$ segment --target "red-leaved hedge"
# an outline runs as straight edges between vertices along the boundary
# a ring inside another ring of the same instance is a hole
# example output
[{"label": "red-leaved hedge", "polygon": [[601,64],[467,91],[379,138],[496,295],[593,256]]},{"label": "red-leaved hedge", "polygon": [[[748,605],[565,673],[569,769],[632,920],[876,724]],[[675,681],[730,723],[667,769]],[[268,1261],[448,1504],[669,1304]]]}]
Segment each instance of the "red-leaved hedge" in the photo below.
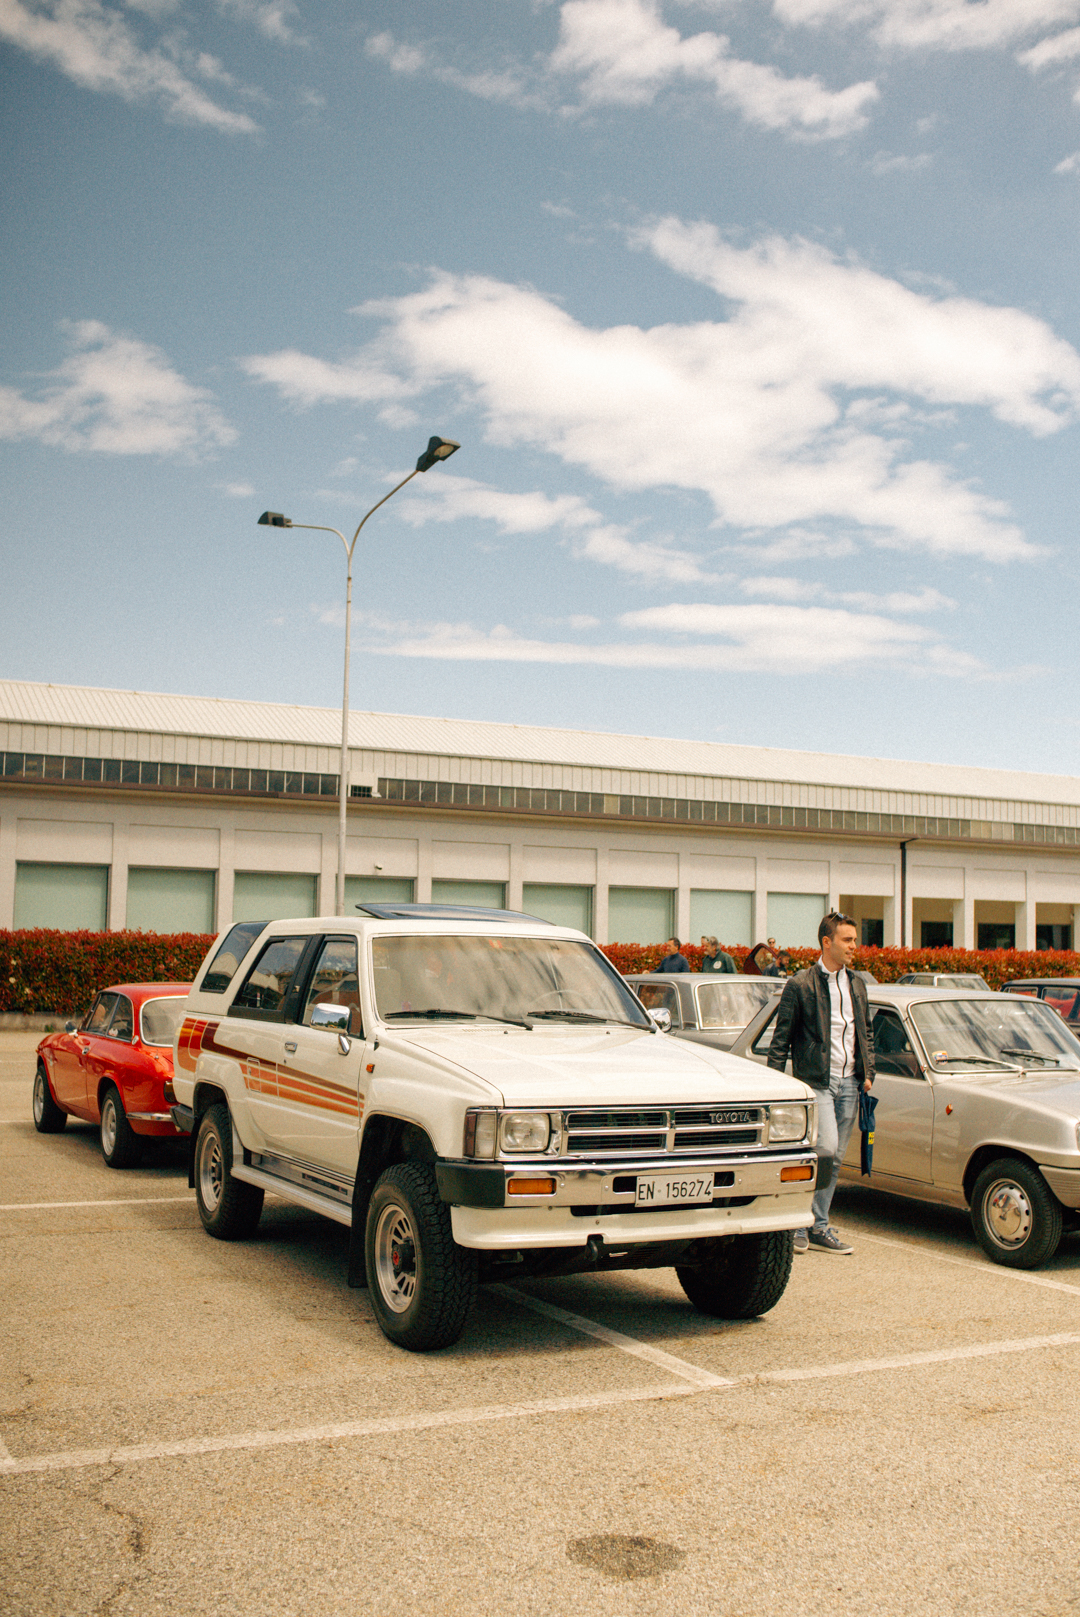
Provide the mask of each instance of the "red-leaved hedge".
[{"label": "red-leaved hedge", "polygon": [[51,1012],[69,1016],[86,1010],[101,987],[124,982],[190,982],[213,941],[214,934],[69,931],[30,929],[17,931],[0,931],[0,1012]]},{"label": "red-leaved hedge", "polygon": [[[213,941],[213,934],[159,934],[139,932],[76,932],[38,929],[0,932],[0,1012],[45,1012],[69,1015],[87,1009],[98,989],[117,982],[191,981]],[[870,972],[881,982],[891,982],[912,970],[981,973],[994,989],[1017,977],[1080,976],[1080,953],[1046,951],[868,948],[858,950],[854,965]],[[653,970],[663,955],[663,945],[605,944],[602,950],[622,974]],[[791,949],[792,962],[801,967],[818,958],[816,948]],[[693,969],[699,969],[700,948],[687,944],[682,951]],[[749,950],[741,945],[727,948],[740,970]]]}]

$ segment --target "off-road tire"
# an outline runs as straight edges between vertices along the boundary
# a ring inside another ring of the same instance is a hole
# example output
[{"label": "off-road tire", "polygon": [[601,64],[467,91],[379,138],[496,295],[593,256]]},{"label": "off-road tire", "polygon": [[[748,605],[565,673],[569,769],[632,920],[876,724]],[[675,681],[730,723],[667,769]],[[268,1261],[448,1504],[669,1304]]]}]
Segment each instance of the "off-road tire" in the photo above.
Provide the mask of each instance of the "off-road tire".
[{"label": "off-road tire", "polygon": [[[988,1164],[978,1176],[972,1194],[970,1215],[975,1236],[985,1253],[995,1262],[1005,1266],[1026,1269],[1038,1268],[1056,1253],[1064,1228],[1063,1210],[1036,1168],[1018,1158],[1000,1158]],[[995,1217],[995,1201],[1001,1210]]]},{"label": "off-road tire", "polygon": [[721,1237],[708,1242],[709,1251],[703,1262],[696,1266],[676,1266],[676,1274],[687,1296],[699,1311],[712,1317],[735,1320],[758,1316],[773,1308],[780,1299],[788,1283],[793,1263],[793,1231],[776,1231],[757,1234]]},{"label": "off-road tire", "polygon": [[44,1134],[59,1133],[65,1128],[68,1114],[60,1108],[53,1097],[44,1064],[39,1061],[36,1070],[33,1093],[33,1120],[37,1132]]},{"label": "off-road tire", "polygon": [[369,1203],[365,1233],[365,1253],[369,1296],[379,1326],[390,1341],[414,1352],[432,1351],[452,1345],[459,1337],[475,1299],[477,1284],[477,1254],[454,1243],[449,1206],[439,1196],[434,1173],[429,1165],[409,1162],[392,1165],[378,1178]]},{"label": "off-road tire", "polygon": [[114,1169],[122,1169],[135,1166],[142,1156],[143,1145],[128,1121],[119,1091],[115,1085],[108,1084],[102,1096],[99,1136],[102,1155],[107,1166]]},{"label": "off-road tire", "polygon": [[221,1240],[242,1240],[253,1235],[258,1224],[264,1202],[264,1190],[234,1178],[232,1174],[232,1121],[226,1104],[219,1103],[210,1107],[201,1117],[194,1150],[194,1179],[199,1216],[208,1234]]}]

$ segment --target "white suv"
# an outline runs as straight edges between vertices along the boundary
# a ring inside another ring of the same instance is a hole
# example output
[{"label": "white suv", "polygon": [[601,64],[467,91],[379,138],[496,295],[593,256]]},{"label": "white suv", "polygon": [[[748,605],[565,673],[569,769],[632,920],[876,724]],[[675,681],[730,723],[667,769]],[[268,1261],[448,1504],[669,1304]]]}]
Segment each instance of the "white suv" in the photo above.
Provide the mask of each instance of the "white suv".
[{"label": "white suv", "polygon": [[415,1351],[444,1347],[459,1337],[479,1280],[672,1265],[694,1306],[715,1317],[747,1318],[776,1304],[790,1276],[793,1230],[811,1223],[816,1121],[813,1092],[800,1081],[708,1047],[667,1039],[601,952],[582,933],[522,915],[437,906],[372,904],[356,916],[238,924],[216,941],[189,994],[175,1047],[175,1120],[192,1135],[190,1176],[205,1229],[222,1240],[253,1234],[266,1190],[351,1227],[349,1284],[368,1285],[379,1325],[391,1340]]}]

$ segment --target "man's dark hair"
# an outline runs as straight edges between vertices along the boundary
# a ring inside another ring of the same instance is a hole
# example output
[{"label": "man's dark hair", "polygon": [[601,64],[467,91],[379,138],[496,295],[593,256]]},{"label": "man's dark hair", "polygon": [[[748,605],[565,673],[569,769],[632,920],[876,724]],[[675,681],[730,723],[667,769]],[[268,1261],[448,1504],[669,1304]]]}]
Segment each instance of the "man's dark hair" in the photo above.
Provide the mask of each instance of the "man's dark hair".
[{"label": "man's dark hair", "polygon": [[668,942],[674,943],[677,951],[681,949],[681,945],[680,941],[676,936],[672,935],[668,940]]},{"label": "man's dark hair", "polygon": [[819,945],[827,936],[831,941],[840,925],[856,926],[853,918],[837,911],[831,911],[822,918],[818,930],[818,939]]}]

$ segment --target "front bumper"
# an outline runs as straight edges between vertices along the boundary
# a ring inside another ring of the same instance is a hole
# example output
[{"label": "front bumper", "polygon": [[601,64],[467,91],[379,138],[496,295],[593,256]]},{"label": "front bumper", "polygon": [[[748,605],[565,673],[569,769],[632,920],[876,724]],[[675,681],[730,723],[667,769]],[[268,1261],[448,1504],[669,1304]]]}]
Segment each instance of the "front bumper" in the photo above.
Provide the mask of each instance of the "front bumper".
[{"label": "front bumper", "polygon": [[1080,1170],[1039,1164],[1039,1169],[1051,1190],[1060,1202],[1069,1209],[1080,1209]]},{"label": "front bumper", "polygon": [[[606,1240],[643,1241],[688,1238],[760,1230],[808,1227],[818,1162],[813,1151],[799,1150],[753,1157],[656,1159],[567,1165],[565,1161],[518,1163],[437,1162],[436,1175],[441,1197],[451,1204],[454,1239],[463,1246],[488,1250],[583,1245],[592,1234],[603,1234]],[[709,1172],[714,1174],[713,1202],[641,1208],[637,1202],[637,1176],[676,1173],[689,1176]],[[509,1192],[512,1179],[553,1178],[555,1191],[522,1195]],[[802,1179],[781,1178],[784,1169],[811,1173]]]}]

